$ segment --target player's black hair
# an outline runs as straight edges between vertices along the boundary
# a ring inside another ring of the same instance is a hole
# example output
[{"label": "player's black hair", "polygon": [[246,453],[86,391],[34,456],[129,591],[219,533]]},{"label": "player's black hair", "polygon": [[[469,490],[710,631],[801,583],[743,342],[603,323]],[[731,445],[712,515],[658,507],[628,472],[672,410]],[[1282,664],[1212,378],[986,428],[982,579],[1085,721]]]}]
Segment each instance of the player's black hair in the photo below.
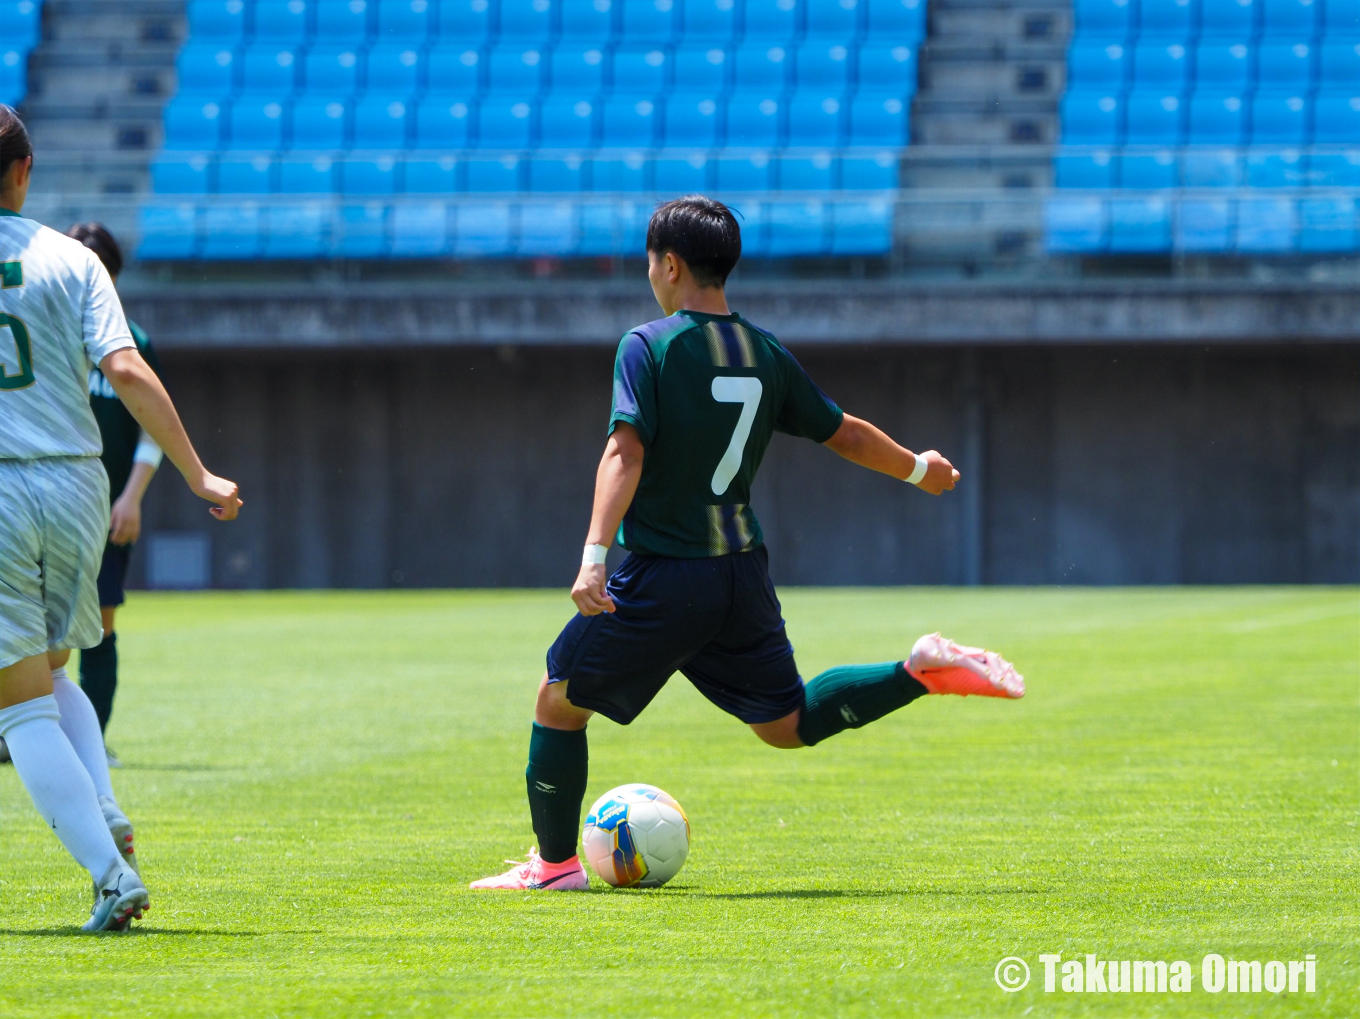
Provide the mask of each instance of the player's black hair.
[{"label": "player's black hair", "polygon": [[14,109],[0,102],[0,181],[4,178],[12,164],[33,154],[31,142],[25,126]]},{"label": "player's black hair", "polygon": [[123,256],[119,245],[105,226],[97,222],[75,224],[68,230],[67,235],[79,241],[96,254],[111,276],[118,276],[123,270]]},{"label": "player's black hair", "polygon": [[704,287],[722,287],[741,256],[741,238],[739,224],[730,209],[722,203],[701,195],[688,195],[659,205],[650,219],[646,241],[647,250],[659,254],[670,251],[684,260],[697,282]]}]

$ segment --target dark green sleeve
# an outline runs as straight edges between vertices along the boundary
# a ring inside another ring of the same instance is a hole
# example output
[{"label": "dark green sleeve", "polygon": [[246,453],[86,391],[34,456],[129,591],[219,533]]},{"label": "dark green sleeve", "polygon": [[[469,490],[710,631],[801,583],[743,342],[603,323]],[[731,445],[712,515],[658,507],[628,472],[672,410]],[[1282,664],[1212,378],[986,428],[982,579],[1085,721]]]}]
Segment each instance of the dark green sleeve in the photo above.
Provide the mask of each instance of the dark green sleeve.
[{"label": "dark green sleeve", "polygon": [[149,338],[145,331],[134,322],[129,321],[128,325],[139,352],[158,377],[162,374],[161,365]]},{"label": "dark green sleeve", "polygon": [[823,443],[832,437],[840,427],[845,414],[811,379],[792,354],[780,345],[779,349],[784,360],[785,376],[784,398],[774,425],[777,431]]},{"label": "dark green sleeve", "polygon": [[618,350],[614,372],[613,398],[609,430],[611,435],[618,422],[626,422],[637,430],[644,445],[649,448],[655,435],[657,410],[656,373],[650,347],[645,338],[635,332],[624,335]]}]

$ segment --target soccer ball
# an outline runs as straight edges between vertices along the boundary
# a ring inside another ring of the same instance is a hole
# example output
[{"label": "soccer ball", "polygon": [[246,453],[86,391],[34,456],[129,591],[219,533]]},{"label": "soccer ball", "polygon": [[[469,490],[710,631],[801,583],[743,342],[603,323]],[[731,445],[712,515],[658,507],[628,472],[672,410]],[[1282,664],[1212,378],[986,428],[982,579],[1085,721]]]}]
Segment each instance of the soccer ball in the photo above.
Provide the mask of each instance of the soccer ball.
[{"label": "soccer ball", "polygon": [[675,876],[684,864],[689,848],[689,824],[686,814],[677,801],[659,788],[644,784],[632,784],[611,789],[595,802],[586,818],[583,835],[585,855],[593,870],[607,883],[616,887],[659,887]]}]

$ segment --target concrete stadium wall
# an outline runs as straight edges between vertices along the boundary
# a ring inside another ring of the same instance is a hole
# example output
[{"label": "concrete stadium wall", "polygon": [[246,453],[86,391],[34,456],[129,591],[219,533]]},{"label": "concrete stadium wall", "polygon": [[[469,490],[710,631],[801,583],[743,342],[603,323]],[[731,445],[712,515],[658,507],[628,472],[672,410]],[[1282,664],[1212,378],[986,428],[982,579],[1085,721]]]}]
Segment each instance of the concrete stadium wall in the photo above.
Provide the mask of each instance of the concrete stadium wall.
[{"label": "concrete stadium wall", "polygon": [[[849,411],[869,418],[913,448],[936,447],[952,458],[965,477],[957,493],[936,499],[855,467],[804,441],[776,436],[752,501],[766,529],[776,581],[801,584],[1114,584],[1360,581],[1360,347],[1353,345],[1197,345],[790,345],[814,377]],[[227,588],[568,585],[575,575],[608,408],[613,349],[596,345],[245,350],[163,343],[167,380],[210,467],[241,482],[247,506],[239,523],[216,525],[169,468],[160,472],[147,499],[147,530],[206,531],[213,537],[214,583]]]}]

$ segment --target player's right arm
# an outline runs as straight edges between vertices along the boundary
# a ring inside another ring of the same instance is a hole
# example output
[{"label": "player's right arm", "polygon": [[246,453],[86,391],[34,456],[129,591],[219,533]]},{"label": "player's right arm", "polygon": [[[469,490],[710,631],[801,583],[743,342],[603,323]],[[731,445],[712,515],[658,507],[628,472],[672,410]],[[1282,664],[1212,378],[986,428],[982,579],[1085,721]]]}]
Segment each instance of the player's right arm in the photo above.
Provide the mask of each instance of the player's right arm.
[{"label": "player's right arm", "polygon": [[[586,545],[610,545],[636,493],[643,467],[644,447],[638,432],[632,425],[621,421],[614,425],[598,468],[591,522]],[[583,563],[570,595],[580,612],[588,616],[615,611],[615,604],[607,592],[607,573],[605,564]]]},{"label": "player's right arm", "polygon": [[181,472],[192,491],[200,497],[215,504],[210,512],[220,520],[231,520],[236,517],[242,504],[235,483],[212,474],[203,466],[163,385],[134,346],[109,353],[99,364],[100,369],[126,408]]},{"label": "player's right arm", "polygon": [[[850,461],[901,480],[909,478],[916,466],[917,455],[898,444],[885,433],[869,422],[845,413],[841,426],[824,444],[838,454]],[[916,486],[934,496],[953,489],[960,476],[949,461],[937,451],[931,450],[921,454],[927,461],[926,473]]]}]

